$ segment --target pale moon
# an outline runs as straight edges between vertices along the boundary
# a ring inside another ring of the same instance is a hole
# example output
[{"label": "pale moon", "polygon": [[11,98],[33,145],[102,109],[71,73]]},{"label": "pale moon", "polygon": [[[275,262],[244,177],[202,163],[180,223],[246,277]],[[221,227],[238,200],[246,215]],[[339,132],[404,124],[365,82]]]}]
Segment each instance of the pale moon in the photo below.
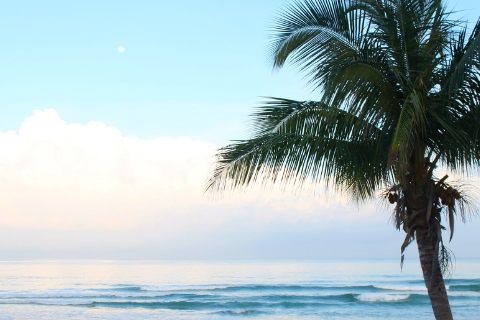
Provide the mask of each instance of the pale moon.
[{"label": "pale moon", "polygon": [[118,48],[118,52],[122,53],[125,52],[125,48],[123,46],[119,46]]}]

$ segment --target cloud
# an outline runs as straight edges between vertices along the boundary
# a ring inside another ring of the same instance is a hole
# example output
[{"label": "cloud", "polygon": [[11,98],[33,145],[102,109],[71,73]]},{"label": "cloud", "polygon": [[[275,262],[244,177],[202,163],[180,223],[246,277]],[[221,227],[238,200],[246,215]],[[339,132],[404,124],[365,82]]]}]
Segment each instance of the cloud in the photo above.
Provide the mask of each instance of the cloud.
[{"label": "cloud", "polygon": [[387,225],[388,212],[380,212],[372,205],[359,209],[346,205],[345,201],[329,201],[306,192],[293,194],[275,188],[263,190],[259,187],[252,188],[250,192],[226,196],[216,201],[202,195],[217,146],[210,142],[197,140],[188,137],[176,138],[163,137],[148,140],[125,136],[117,129],[97,121],[91,121],[84,125],[64,122],[54,109],[45,109],[25,119],[18,131],[0,132],[0,251],[3,257],[48,257],[175,258],[187,258],[318,257],[322,250],[332,252],[334,257],[353,252],[345,242],[342,249],[330,248],[329,240],[340,242],[354,234],[363,234],[375,244],[379,233],[392,234],[391,240],[383,239],[384,245],[401,242],[403,235],[394,232],[392,226]]},{"label": "cloud", "polygon": [[93,120],[86,125],[68,124],[60,118],[54,110],[38,111],[24,121],[17,133],[12,131],[0,134],[0,206],[3,210],[0,216],[0,224],[21,227],[69,229],[78,226],[114,228],[129,228],[145,222],[152,216],[166,214],[171,207],[179,202],[194,204],[203,201],[201,192],[215,146],[211,143],[185,138],[162,138],[147,140],[123,136],[117,129]]},{"label": "cloud", "polygon": [[319,216],[318,211],[323,204],[307,195],[287,195],[275,189],[263,192],[258,188],[249,193],[226,198],[216,202],[203,197],[203,188],[217,148],[214,144],[185,137],[176,139],[166,137],[148,140],[122,136],[121,132],[115,128],[94,120],[84,125],[64,122],[52,108],[36,112],[25,120],[18,131],[0,132],[0,192],[3,196],[0,201],[0,223],[4,226],[39,228],[68,229],[79,227],[89,227],[113,229],[129,229],[154,222],[179,218],[184,223],[201,209],[209,213],[208,224],[215,225],[215,220],[222,221],[232,219],[232,214],[223,216],[214,214],[216,208],[227,208],[242,215],[240,207],[245,206],[268,213],[257,217],[257,221],[271,222],[279,219],[292,223]]}]

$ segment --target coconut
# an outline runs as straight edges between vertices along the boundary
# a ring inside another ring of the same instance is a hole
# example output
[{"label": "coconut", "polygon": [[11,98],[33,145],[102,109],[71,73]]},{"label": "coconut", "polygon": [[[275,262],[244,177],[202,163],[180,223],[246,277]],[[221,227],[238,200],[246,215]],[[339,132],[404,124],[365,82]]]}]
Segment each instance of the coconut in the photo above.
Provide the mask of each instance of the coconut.
[{"label": "coconut", "polygon": [[457,198],[457,200],[461,198],[461,196],[459,192],[457,191],[459,190],[454,189],[452,193],[452,195],[456,200]]},{"label": "coconut", "polygon": [[440,197],[443,202],[448,196],[448,195],[445,190],[442,189],[441,193],[440,191]]},{"label": "coconut", "polygon": [[454,201],[454,198],[452,197],[447,197],[445,201],[445,203],[448,207],[449,206],[453,205]]},{"label": "coconut", "polygon": [[394,197],[394,196],[391,192],[388,196],[388,199],[391,204],[393,204],[395,202]]}]

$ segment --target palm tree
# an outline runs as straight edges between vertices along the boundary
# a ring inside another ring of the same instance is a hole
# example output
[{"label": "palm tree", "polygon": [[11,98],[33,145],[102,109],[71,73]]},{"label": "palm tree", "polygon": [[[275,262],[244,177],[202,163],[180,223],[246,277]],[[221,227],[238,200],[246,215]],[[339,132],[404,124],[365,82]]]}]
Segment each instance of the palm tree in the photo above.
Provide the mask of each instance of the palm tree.
[{"label": "palm tree", "polygon": [[402,263],[404,250],[415,239],[417,243],[423,275],[436,319],[453,319],[443,278],[450,257],[442,238],[442,215],[448,222],[452,239],[455,217],[464,220],[472,207],[468,205],[468,193],[446,181],[449,176],[436,176],[439,169],[467,174],[479,164],[480,152],[478,136],[480,132],[480,20],[469,37],[458,21],[451,20],[441,0],[304,0],[287,7],[276,20],[272,44],[273,66],[280,69],[288,60],[304,71],[310,84],[322,94],[319,101],[300,101],[272,98],[254,114],[254,133],[251,139],[238,141],[219,150],[216,165],[208,182],[207,191],[219,191],[229,188],[236,190],[245,188],[259,180],[283,183],[292,186],[301,186],[307,181],[315,183],[325,181],[360,202],[376,197],[382,189],[386,200],[395,205],[393,216],[397,229],[403,228],[407,236],[401,247]]}]

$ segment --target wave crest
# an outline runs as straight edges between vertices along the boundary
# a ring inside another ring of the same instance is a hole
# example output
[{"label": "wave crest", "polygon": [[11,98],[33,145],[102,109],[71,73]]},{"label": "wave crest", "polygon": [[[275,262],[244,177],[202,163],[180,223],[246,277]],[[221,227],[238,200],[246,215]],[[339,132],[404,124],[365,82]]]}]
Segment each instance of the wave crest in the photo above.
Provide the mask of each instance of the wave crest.
[{"label": "wave crest", "polygon": [[394,295],[390,294],[374,293],[365,293],[357,296],[356,297],[357,300],[365,302],[392,302],[396,301],[405,300],[409,298],[411,294],[404,294]]}]

